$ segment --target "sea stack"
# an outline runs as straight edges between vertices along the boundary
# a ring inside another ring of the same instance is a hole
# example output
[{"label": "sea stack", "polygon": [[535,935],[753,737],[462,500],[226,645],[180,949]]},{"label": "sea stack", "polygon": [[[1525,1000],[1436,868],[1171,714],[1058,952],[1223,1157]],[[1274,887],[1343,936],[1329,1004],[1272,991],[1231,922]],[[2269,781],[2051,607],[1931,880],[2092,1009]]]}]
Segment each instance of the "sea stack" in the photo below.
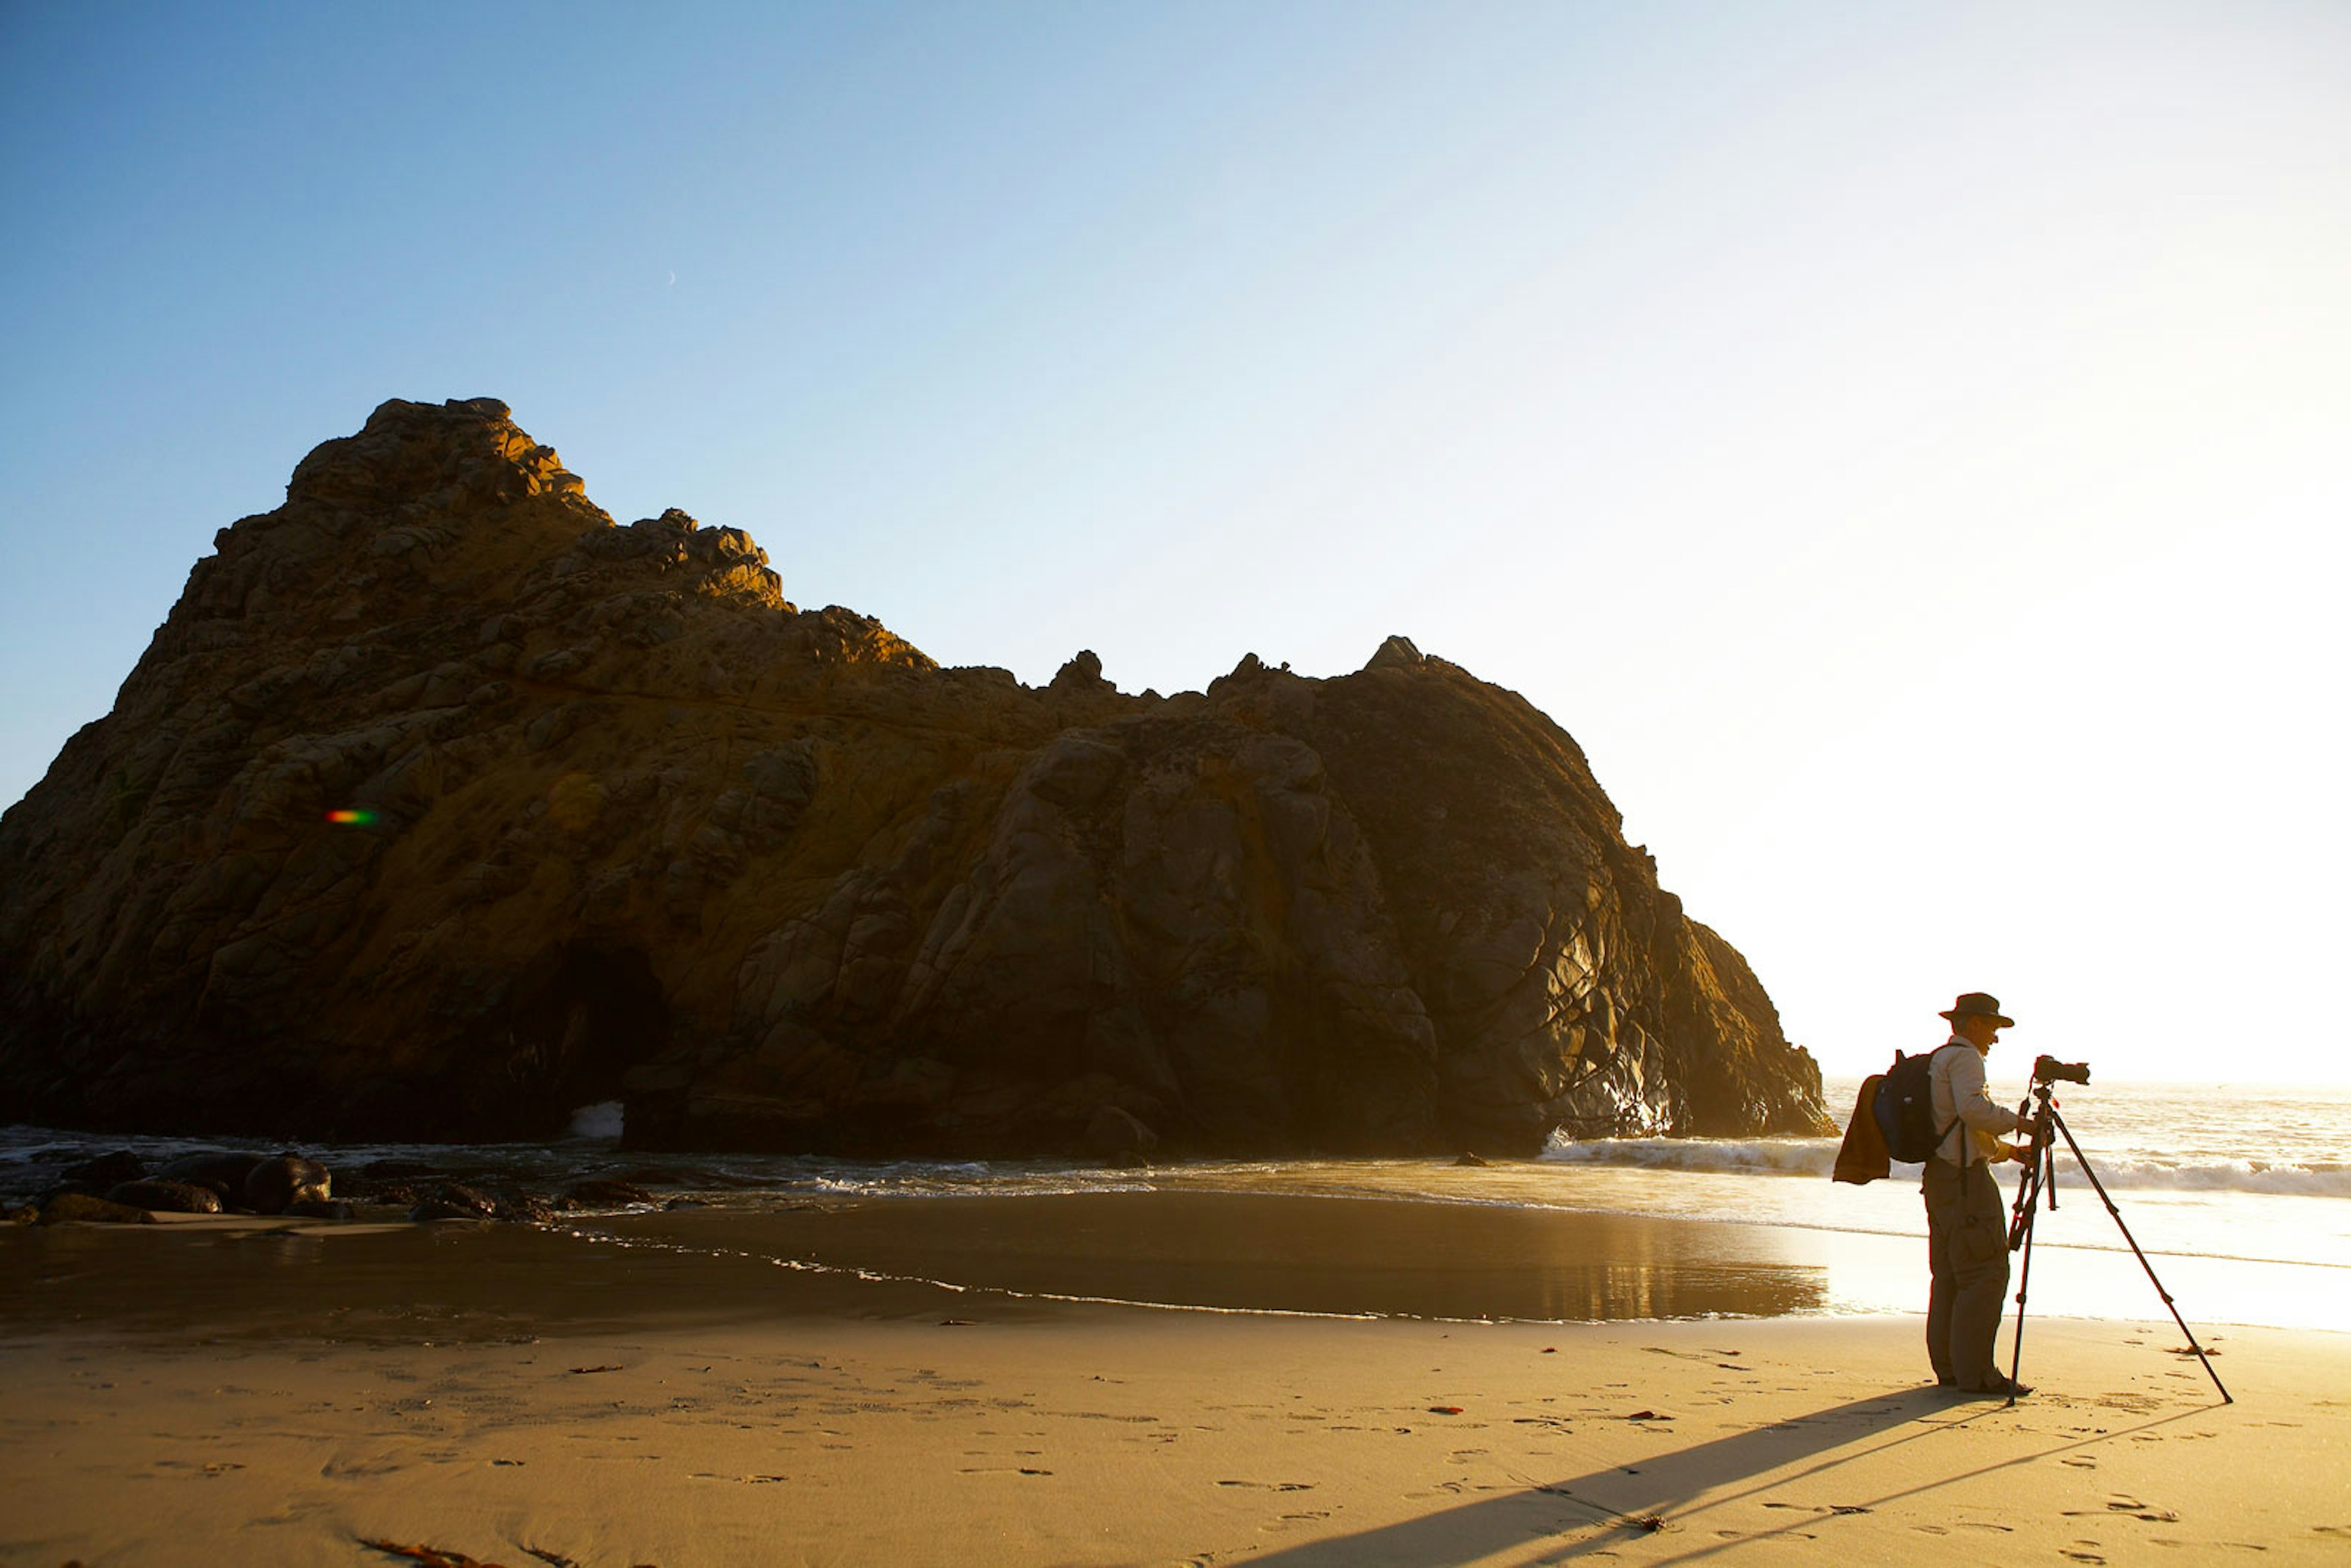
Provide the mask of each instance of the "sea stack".
[{"label": "sea stack", "polygon": [[620,528],[495,399],[390,402],[296,467],[284,506],[223,529],[107,716],[84,727],[0,826],[0,1119],[128,1130],[258,1133],[310,1139],[544,1137],[585,1103],[622,1100],[632,1145],[860,1154],[1533,1153],[1553,1130],[1730,1134],[1825,1131],[1818,1073],[1737,951],[1665,893],[1568,734],[1521,698],[1393,636],[1353,674],[1312,680],[1247,657],[1204,693],[1124,695],[1081,652],[1040,689],[996,668],[942,668],[873,620],[839,607],[800,611],[748,536],[672,511]]}]

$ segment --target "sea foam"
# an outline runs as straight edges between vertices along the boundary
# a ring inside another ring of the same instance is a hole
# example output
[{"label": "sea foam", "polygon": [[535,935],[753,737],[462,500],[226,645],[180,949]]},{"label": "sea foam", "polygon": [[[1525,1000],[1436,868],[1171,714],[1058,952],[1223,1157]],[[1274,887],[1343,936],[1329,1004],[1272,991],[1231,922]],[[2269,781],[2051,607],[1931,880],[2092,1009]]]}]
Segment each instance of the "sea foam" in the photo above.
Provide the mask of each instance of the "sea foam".
[{"label": "sea foam", "polygon": [[[1729,1174],[1771,1174],[1828,1178],[1839,1146],[1836,1140],[1784,1138],[1724,1139],[1640,1137],[1554,1141],[1540,1157],[1545,1163]],[[2337,1162],[2163,1155],[2135,1151],[2105,1152],[2085,1150],[2100,1180],[2111,1189],[2222,1191],[2285,1196],[2351,1198],[2351,1166]],[[2059,1185],[2088,1185],[2071,1154],[2060,1154],[2055,1171]],[[1920,1166],[1896,1163],[1892,1176],[1917,1180]]]}]

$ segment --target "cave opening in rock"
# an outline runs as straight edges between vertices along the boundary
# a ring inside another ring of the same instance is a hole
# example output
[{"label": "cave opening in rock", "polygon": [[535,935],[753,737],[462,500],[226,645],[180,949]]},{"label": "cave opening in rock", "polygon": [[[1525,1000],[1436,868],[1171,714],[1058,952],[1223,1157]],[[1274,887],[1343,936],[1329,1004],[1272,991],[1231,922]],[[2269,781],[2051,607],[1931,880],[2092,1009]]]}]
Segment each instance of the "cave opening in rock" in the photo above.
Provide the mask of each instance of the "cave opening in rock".
[{"label": "cave opening in rock", "polygon": [[669,1005],[647,956],[641,949],[571,942],[542,959],[535,983],[520,986],[512,1019],[513,1048],[508,1059],[511,1116],[524,1136],[547,1137],[563,1134],[579,1108],[622,1099],[621,1078],[632,1067],[655,1055],[665,1043],[669,1023]]}]

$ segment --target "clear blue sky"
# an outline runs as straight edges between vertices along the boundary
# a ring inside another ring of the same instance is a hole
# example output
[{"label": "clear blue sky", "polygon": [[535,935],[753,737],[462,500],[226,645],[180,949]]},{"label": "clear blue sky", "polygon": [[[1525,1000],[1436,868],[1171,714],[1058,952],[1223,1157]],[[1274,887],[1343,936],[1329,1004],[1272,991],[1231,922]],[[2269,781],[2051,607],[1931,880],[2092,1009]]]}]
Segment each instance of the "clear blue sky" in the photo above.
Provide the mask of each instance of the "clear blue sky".
[{"label": "clear blue sky", "polygon": [[759,538],[796,601],[871,612],[943,662],[1003,664],[1034,683],[1087,646],[1124,689],[1199,687],[1250,651],[1315,674],[1355,668],[1391,631],[1525,694],[1576,734],[1668,886],[1751,956],[1795,1037],[1848,1072],[1931,1038],[1954,991],[1993,988],[2024,1022],[2007,1050],[2093,1056],[2111,1076],[2351,1078],[2332,996],[2346,945],[2344,532],[2351,504],[2351,8],[2334,4],[1369,5],[1339,5],[0,7],[0,802],[29,788],[75,727],[102,713],[218,526],[277,504],[294,462],[388,397],[503,396],[622,521],[674,505]]}]

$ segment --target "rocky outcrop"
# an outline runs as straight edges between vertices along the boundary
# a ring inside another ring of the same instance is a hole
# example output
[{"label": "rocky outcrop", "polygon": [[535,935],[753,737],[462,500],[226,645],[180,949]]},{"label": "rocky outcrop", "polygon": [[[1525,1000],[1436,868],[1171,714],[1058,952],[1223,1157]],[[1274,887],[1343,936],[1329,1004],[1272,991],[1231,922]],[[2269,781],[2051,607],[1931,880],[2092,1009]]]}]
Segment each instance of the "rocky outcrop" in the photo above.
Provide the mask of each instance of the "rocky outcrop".
[{"label": "rocky outcrop", "polygon": [[347,1137],[543,1136],[583,1103],[622,1099],[632,1144],[864,1152],[1531,1151],[1552,1130],[1824,1130],[1817,1073],[1738,954],[1664,893],[1568,735],[1519,697],[1392,637],[1356,674],[1313,681],[1248,658],[1205,693],[1122,695],[1086,652],[1037,690],[994,668],[944,669],[866,616],[789,604],[764,550],[675,510],[618,528],[493,399],[392,403],[298,466],[283,506],[223,530],[107,716],[84,728],[0,827],[0,1116],[81,1125]]},{"label": "rocky outcrop", "polygon": [[[217,1150],[184,1155],[151,1173],[140,1155],[123,1149],[57,1168],[54,1145],[16,1167],[18,1177],[34,1179],[28,1202],[0,1197],[0,1215],[12,1223],[116,1222],[148,1223],[162,1213],[383,1222],[452,1219],[546,1223],[559,1214],[653,1207],[659,1199],[634,1180],[589,1176],[564,1182],[559,1195],[532,1190],[560,1179],[566,1145],[559,1145],[529,1167],[463,1168],[402,1159],[370,1161],[352,1182],[340,1184],[326,1166],[290,1150],[273,1155]],[[725,1180],[694,1169],[636,1166],[632,1174],[666,1186]],[[350,1200],[332,1196],[339,1184]],[[671,1206],[695,1202],[680,1197]]]}]

